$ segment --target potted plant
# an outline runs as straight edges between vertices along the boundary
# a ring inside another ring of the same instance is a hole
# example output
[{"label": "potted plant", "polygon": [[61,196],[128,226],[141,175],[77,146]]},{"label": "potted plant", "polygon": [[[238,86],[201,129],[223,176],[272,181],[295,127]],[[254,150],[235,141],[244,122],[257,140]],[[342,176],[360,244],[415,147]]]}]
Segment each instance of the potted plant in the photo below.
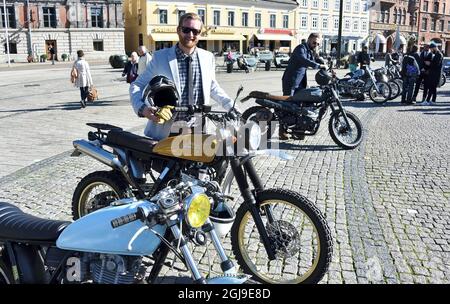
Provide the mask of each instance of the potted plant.
[{"label": "potted plant", "polygon": [[44,54],[40,55],[40,62],[45,62],[47,59],[47,54]]},{"label": "potted plant", "polygon": [[68,55],[64,53],[61,55],[62,60],[65,61],[66,61],[67,58],[68,60]]}]

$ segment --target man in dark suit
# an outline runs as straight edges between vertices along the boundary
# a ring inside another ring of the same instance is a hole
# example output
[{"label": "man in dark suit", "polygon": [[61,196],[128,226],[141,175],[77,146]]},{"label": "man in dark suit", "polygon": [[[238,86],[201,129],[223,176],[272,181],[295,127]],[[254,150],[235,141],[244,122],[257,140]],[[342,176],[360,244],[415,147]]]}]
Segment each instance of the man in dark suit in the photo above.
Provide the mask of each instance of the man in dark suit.
[{"label": "man in dark suit", "polygon": [[307,42],[299,45],[294,49],[282,78],[282,83],[283,95],[288,96],[293,96],[297,91],[307,87],[307,67],[318,69],[319,68],[326,68],[322,61],[316,57],[314,51],[319,46],[319,34],[313,32],[308,38]]},{"label": "man in dark suit", "polygon": [[[424,62],[427,61],[431,61],[432,55],[431,51],[429,50],[429,46],[430,45],[426,44],[423,49],[419,56],[419,60],[417,61],[419,65],[421,73],[419,77],[417,78],[413,97],[413,102],[416,102],[418,93],[421,85],[424,80],[424,79],[429,68],[429,66],[426,66]],[[423,100],[426,98],[427,92],[424,91],[424,95]],[[428,92],[428,87],[427,90]]]},{"label": "man in dark suit", "polygon": [[[431,105],[436,102],[437,92],[437,88],[439,85],[440,80],[442,71],[443,58],[443,54],[439,50],[434,42],[430,42],[430,49],[433,55],[429,65],[429,72],[424,81],[425,82],[425,86],[428,90],[427,91],[426,100],[425,97],[425,89],[424,92],[424,100],[423,105]],[[427,61],[426,62],[427,65]]]}]

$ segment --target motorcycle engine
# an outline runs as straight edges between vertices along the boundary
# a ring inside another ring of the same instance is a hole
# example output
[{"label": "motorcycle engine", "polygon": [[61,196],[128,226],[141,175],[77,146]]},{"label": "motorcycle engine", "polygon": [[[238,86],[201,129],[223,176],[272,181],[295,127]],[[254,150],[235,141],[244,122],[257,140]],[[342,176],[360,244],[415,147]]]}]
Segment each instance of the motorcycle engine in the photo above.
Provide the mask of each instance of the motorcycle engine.
[{"label": "motorcycle engine", "polygon": [[313,131],[316,123],[315,119],[307,115],[303,114],[300,116],[297,114],[293,114],[284,112],[284,115],[281,117],[280,115],[280,121],[281,121],[286,125],[291,128],[295,131]]},{"label": "motorcycle engine", "polygon": [[139,257],[103,254],[99,254],[97,258],[90,261],[91,277],[94,282],[100,284],[130,284],[135,283],[137,274],[139,273],[142,260],[143,259]]}]

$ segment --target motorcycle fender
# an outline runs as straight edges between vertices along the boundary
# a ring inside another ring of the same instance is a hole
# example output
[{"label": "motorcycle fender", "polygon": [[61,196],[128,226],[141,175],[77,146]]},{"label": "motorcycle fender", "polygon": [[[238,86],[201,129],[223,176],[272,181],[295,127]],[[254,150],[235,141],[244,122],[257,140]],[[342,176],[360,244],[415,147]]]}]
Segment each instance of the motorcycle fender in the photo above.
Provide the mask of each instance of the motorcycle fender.
[{"label": "motorcycle fender", "polygon": [[249,278],[249,276],[245,275],[235,275],[229,276],[226,275],[222,276],[216,277],[209,279],[207,279],[207,284],[242,284],[246,282]]}]

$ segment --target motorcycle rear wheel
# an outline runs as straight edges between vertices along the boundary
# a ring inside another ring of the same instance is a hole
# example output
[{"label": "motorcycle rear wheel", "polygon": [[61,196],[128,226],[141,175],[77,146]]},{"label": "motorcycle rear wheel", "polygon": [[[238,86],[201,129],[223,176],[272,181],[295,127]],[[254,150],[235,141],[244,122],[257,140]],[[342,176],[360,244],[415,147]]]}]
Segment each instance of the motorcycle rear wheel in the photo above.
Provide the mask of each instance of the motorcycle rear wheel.
[{"label": "motorcycle rear wheel", "polygon": [[3,260],[4,259],[0,258],[0,285],[7,285],[14,284],[14,281],[13,276],[10,269],[7,265]]},{"label": "motorcycle rear wheel", "polygon": [[398,97],[401,93],[400,88],[398,83],[392,80],[388,82],[388,83],[391,89],[391,95],[389,99],[390,100],[392,100]]},{"label": "motorcycle rear wheel", "polygon": [[[326,273],[331,262],[333,243],[330,230],[324,217],[318,208],[306,198],[295,192],[282,189],[269,189],[258,193],[257,200],[261,217],[271,240],[271,245],[275,246],[276,260],[269,260],[250,211],[250,207],[246,204],[242,204],[237,211],[236,218],[231,229],[231,239],[232,249],[237,261],[244,273],[252,275],[253,279],[262,283],[279,284],[318,283]],[[274,220],[270,223],[266,214],[266,207],[270,207]]]},{"label": "motorcycle rear wheel", "polygon": [[[350,130],[347,130],[344,118],[341,112],[337,112],[333,114],[330,118],[329,123],[329,131],[330,135],[335,143],[339,146],[345,149],[353,149],[357,147],[361,142],[363,137],[363,131],[362,124],[358,117],[354,114],[350,112],[346,111],[347,118],[349,119],[350,125]],[[355,136],[352,136],[356,130]]]},{"label": "motorcycle rear wheel", "polygon": [[122,198],[128,197],[128,185],[119,174],[114,171],[96,171],[83,178],[78,184],[74,192],[72,200],[72,215],[74,220],[94,211],[108,206],[113,202]]},{"label": "motorcycle rear wheel", "polygon": [[[372,101],[378,104],[383,104],[390,98],[391,94],[391,89],[387,82],[378,82],[377,83],[372,85],[369,90],[369,96]],[[378,93],[375,86],[376,86],[380,89],[381,93]]]}]

